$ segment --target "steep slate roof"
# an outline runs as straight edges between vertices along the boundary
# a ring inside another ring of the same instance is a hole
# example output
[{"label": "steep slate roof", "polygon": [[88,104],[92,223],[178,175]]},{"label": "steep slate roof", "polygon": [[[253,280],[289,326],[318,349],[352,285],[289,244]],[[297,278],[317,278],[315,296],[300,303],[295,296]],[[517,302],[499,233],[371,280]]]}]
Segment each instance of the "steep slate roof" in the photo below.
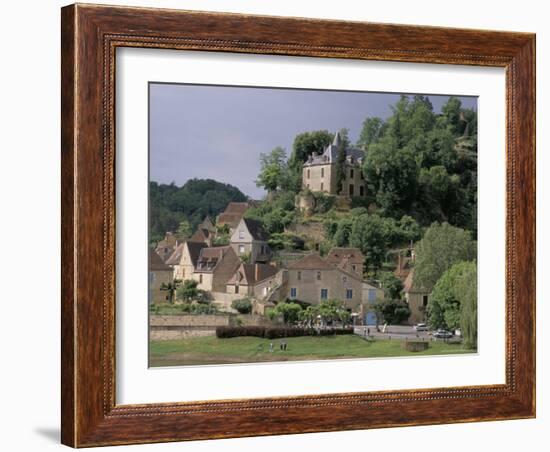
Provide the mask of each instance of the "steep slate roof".
[{"label": "steep slate roof", "polygon": [[247,218],[243,218],[242,221],[243,221],[254,240],[263,241],[267,241],[269,238],[269,236],[266,231],[265,231],[261,222],[257,220]]},{"label": "steep slate roof", "polygon": [[149,271],[172,271],[171,267],[164,263],[162,259],[153,249],[149,248]]},{"label": "steep slate roof", "polygon": [[334,268],[332,265],[322,258],[319,254],[315,253],[311,253],[296,261],[289,264],[287,269],[298,270],[333,270]]},{"label": "steep slate roof", "polygon": [[275,275],[280,270],[271,265],[258,263],[254,264],[248,264],[242,263],[238,268],[234,275],[228,280],[227,284],[234,284],[238,282],[244,285],[253,285]]},{"label": "steep slate roof", "polygon": [[166,262],[166,264],[171,265],[177,265],[180,263],[183,252],[186,245],[188,249],[192,263],[195,267],[201,250],[207,247],[207,243],[201,242],[187,241],[178,246],[176,249]]},{"label": "steep slate roof", "polygon": [[339,265],[342,261],[346,260],[349,264],[358,264],[363,265],[364,261],[364,256],[358,248],[354,248],[334,247],[329,252],[326,258],[327,262],[328,262],[334,265]]},{"label": "steep slate roof", "polygon": [[206,272],[212,272],[227,253],[235,253],[231,247],[232,246],[221,246],[219,247],[203,247],[200,251],[200,253],[195,266],[195,272],[203,273]]},{"label": "steep slate roof", "polygon": [[189,240],[193,242],[206,242],[210,235],[211,235],[209,230],[208,229],[199,227],[195,233],[191,236]]},{"label": "steep slate roof", "polygon": [[[304,164],[304,166],[309,166],[321,164],[329,164],[336,163],[338,156],[339,150],[342,145],[342,140],[339,132],[337,132],[332,143],[326,147],[322,154],[312,154]],[[359,149],[348,147],[346,150],[346,157],[353,157],[357,161],[363,160],[364,155],[364,151]]]}]

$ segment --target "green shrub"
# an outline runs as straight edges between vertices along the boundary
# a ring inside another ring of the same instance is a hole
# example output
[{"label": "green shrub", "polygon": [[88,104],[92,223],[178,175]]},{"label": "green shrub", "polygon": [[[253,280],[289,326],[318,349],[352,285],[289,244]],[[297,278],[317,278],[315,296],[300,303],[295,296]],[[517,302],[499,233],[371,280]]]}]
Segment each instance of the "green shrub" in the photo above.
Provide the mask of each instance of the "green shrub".
[{"label": "green shrub", "polygon": [[250,336],[271,339],[290,337],[315,336],[344,335],[353,334],[353,327],[341,328],[318,329],[301,327],[271,326],[220,326],[216,328],[216,336],[219,338],[230,338],[235,337]]},{"label": "green shrub", "polygon": [[234,300],[231,304],[232,308],[236,310],[241,314],[250,314],[252,310],[252,304],[251,300],[247,298],[243,298],[243,299]]}]

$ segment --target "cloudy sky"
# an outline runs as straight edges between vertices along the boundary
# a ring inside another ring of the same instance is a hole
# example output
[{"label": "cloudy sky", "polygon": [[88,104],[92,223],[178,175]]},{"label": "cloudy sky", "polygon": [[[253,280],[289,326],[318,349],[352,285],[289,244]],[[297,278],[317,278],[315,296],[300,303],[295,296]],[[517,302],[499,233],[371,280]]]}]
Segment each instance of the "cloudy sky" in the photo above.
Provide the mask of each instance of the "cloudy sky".
[{"label": "cloudy sky", "polygon": [[[175,183],[182,186],[190,178],[209,178],[234,185],[250,197],[259,199],[265,194],[254,182],[259,170],[259,154],[267,152],[280,145],[290,154],[294,137],[301,132],[325,129],[334,132],[344,127],[349,129],[351,141],[356,142],[365,118],[375,116],[386,118],[391,115],[391,107],[399,98],[399,94],[239,87],[151,83],[150,91],[150,180],[162,183]],[[440,111],[448,96],[429,95],[436,112]],[[475,97],[460,97],[464,107],[474,108],[477,102]]]}]

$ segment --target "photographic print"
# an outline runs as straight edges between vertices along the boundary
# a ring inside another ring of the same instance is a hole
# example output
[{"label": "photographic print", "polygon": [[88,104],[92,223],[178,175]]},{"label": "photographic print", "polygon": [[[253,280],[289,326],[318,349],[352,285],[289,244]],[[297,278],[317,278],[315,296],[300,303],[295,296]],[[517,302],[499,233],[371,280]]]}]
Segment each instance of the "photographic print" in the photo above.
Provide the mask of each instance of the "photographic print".
[{"label": "photographic print", "polygon": [[149,83],[149,244],[149,337],[149,363],[151,367],[435,355],[477,353],[477,98],[465,96],[161,83]]}]

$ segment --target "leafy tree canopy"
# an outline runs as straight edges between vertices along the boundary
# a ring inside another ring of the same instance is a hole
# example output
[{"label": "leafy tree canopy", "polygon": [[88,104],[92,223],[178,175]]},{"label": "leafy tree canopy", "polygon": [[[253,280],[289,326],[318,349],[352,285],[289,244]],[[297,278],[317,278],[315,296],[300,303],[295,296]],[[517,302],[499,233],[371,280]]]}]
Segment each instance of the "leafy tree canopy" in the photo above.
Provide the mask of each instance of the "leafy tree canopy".
[{"label": "leafy tree canopy", "polygon": [[434,223],[427,230],[423,238],[417,244],[415,248],[416,257],[415,262],[415,280],[418,285],[429,291],[431,291],[442,274],[457,262],[475,260],[477,254],[476,243],[471,237],[471,232],[452,226],[447,223],[440,224]]},{"label": "leafy tree canopy", "polygon": [[150,213],[150,228],[151,240],[155,242],[163,238],[167,231],[176,231],[182,221],[187,221],[190,225],[192,230],[208,216],[214,218],[223,211],[229,202],[243,202],[248,199],[239,189],[231,185],[222,183],[209,179],[191,179],[180,187],[173,184],[160,184],[156,182],[150,182],[149,187]]}]

